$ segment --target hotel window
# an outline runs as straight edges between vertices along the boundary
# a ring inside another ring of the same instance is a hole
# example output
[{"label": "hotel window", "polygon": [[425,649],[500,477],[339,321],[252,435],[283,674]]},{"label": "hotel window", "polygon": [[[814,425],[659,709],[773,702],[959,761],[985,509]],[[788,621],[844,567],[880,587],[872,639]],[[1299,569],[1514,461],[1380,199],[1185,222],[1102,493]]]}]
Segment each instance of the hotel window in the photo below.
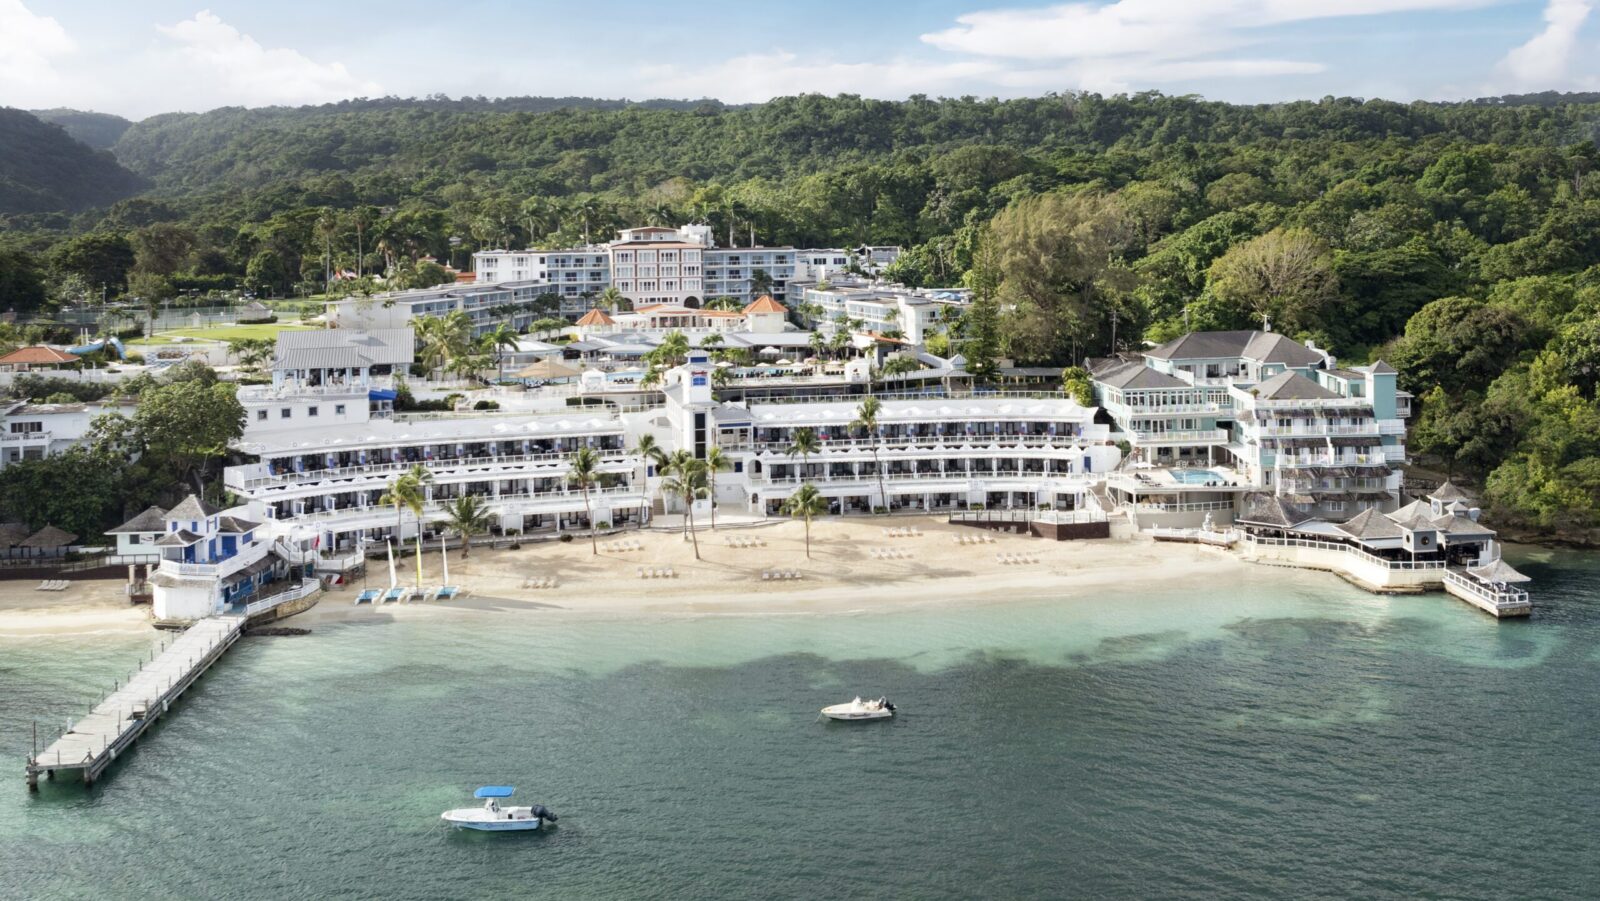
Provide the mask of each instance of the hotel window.
[{"label": "hotel window", "polygon": [[313,405],[309,407],[307,413],[308,417],[317,417],[319,414],[319,409],[317,405]]},{"label": "hotel window", "polygon": [[268,410],[262,409],[257,411],[257,421],[266,421],[268,418]]},{"label": "hotel window", "polygon": [[337,404],[335,407],[335,416],[345,416],[346,408],[344,404]]},{"label": "hotel window", "polygon": [[291,408],[281,408],[280,418],[285,419],[291,418]]},{"label": "hotel window", "polygon": [[14,434],[30,434],[42,432],[42,422],[13,422],[10,426],[10,431]]}]

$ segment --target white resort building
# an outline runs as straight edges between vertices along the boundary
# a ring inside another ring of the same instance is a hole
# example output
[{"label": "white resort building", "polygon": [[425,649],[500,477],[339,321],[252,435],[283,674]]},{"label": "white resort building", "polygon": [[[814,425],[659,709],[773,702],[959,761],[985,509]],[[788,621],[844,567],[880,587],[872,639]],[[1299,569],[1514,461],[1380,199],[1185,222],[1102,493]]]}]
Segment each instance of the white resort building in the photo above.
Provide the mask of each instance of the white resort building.
[{"label": "white resort building", "polygon": [[[1442,586],[1499,616],[1526,613],[1526,596],[1467,496],[1448,484],[1401,508],[1404,400],[1387,365],[1341,369],[1329,354],[1265,331],[1189,335],[1136,359],[1100,360],[1092,369],[1102,407],[1086,407],[1061,393],[974,386],[956,358],[924,371],[933,377],[881,385],[875,424],[860,423],[862,403],[877,390],[864,359],[839,374],[811,367],[742,367],[739,379],[697,344],[655,386],[616,376],[631,357],[623,346],[705,312],[666,304],[612,317],[596,312],[584,324],[585,337],[560,348],[567,363],[540,363],[561,384],[487,389],[495,408],[436,413],[397,412],[391,372],[405,364],[413,338],[409,331],[284,333],[270,384],[240,389],[248,426],[223,479],[237,506],[221,512],[194,501],[131,521],[125,555],[144,553],[151,538],[162,558],[152,579],[160,613],[242,603],[268,579],[288,573],[345,573],[388,542],[442,537],[449,502],[469,495],[483,501],[495,536],[526,538],[645,526],[655,517],[681,515],[681,499],[663,497],[654,461],[637,450],[646,435],[667,454],[681,449],[702,460],[715,447],[729,464],[715,476],[715,499],[697,502],[697,515],[716,502],[725,516],[757,520],[781,514],[785,502],[802,484],[813,484],[835,514],[943,512],[955,521],[1012,526],[1059,538],[1096,537],[1156,528],[1158,538],[1234,545],[1255,558],[1333,570],[1379,591]],[[781,304],[695,322],[706,333],[742,343],[804,338],[805,332],[756,332],[763,314],[782,324]],[[421,514],[385,501],[394,479],[419,468],[425,472]],[[599,476],[586,493],[570,479],[573,453],[582,447],[597,452]]]}]

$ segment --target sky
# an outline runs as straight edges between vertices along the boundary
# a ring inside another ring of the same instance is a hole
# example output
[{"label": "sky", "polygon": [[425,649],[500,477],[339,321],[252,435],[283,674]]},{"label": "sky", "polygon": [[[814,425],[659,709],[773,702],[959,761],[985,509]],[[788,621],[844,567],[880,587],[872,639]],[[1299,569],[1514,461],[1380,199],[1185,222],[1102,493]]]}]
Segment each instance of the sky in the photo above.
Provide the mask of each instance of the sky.
[{"label": "sky", "polygon": [[979,0],[808,0],[804,3],[634,0],[457,0],[453,3],[363,0],[0,0],[0,107],[88,109],[134,117],[228,106],[300,105],[367,96],[580,96],[635,99],[711,97],[738,104],[798,93],[852,93],[891,100],[912,95],[1010,97],[1079,90],[1113,93],[1152,90],[1239,102],[1315,99],[1326,95],[1415,99],[1456,99],[1545,90],[1600,90],[1600,0],[1094,0],[1049,4]]}]

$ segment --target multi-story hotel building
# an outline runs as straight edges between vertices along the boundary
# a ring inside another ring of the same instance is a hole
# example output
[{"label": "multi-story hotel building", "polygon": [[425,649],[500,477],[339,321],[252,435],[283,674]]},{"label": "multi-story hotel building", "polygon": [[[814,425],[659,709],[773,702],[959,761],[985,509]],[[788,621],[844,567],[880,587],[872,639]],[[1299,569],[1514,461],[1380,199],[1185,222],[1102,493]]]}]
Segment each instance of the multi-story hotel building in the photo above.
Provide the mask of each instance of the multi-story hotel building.
[{"label": "multi-story hotel building", "polygon": [[485,250],[473,254],[478,285],[529,282],[541,283],[564,298],[598,293],[613,285],[637,306],[652,304],[695,305],[715,297],[732,297],[746,304],[766,294],[781,302],[791,297],[789,284],[798,279],[824,280],[845,272],[853,261],[875,270],[898,256],[900,248],[888,246],[863,247],[855,251],[835,249],[808,250],[791,247],[716,247],[709,226],[689,225],[676,228],[654,226],[626,229],[608,244],[561,250]]},{"label": "multi-story hotel building", "polygon": [[858,278],[842,278],[823,282],[809,279],[791,283],[790,288],[798,304],[814,305],[822,310],[812,325],[820,325],[841,320],[860,321],[862,330],[870,334],[900,332],[911,345],[923,345],[930,334],[945,332],[970,302],[970,291],[963,289],[911,289],[896,285],[887,285]]},{"label": "multi-story hotel building", "polygon": [[1395,370],[1381,362],[1366,367],[1340,368],[1332,354],[1269,331],[1191,333],[1146,352],[1140,358],[1098,361],[1091,367],[1097,398],[1142,464],[1157,467],[1225,467],[1233,472],[1210,487],[1255,487],[1269,489],[1304,513],[1337,516],[1372,506],[1392,509],[1398,501],[1399,475],[1390,465],[1404,460],[1404,417],[1409,416],[1409,395],[1397,389]]}]

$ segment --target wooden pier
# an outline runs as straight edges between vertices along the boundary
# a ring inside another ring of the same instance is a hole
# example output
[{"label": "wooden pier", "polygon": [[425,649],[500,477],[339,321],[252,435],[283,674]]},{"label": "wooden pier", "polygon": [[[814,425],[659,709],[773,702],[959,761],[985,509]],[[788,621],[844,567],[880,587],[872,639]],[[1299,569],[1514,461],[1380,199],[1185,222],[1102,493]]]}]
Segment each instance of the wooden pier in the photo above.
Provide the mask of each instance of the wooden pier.
[{"label": "wooden pier", "polygon": [[30,789],[36,790],[40,773],[53,780],[58,773],[76,771],[85,784],[92,784],[120,754],[127,750],[199,677],[239,639],[248,618],[242,614],[224,614],[204,618],[187,629],[137,673],[126,685],[120,685],[87,716],[76,722],[46,748],[27,761],[27,778]]}]

